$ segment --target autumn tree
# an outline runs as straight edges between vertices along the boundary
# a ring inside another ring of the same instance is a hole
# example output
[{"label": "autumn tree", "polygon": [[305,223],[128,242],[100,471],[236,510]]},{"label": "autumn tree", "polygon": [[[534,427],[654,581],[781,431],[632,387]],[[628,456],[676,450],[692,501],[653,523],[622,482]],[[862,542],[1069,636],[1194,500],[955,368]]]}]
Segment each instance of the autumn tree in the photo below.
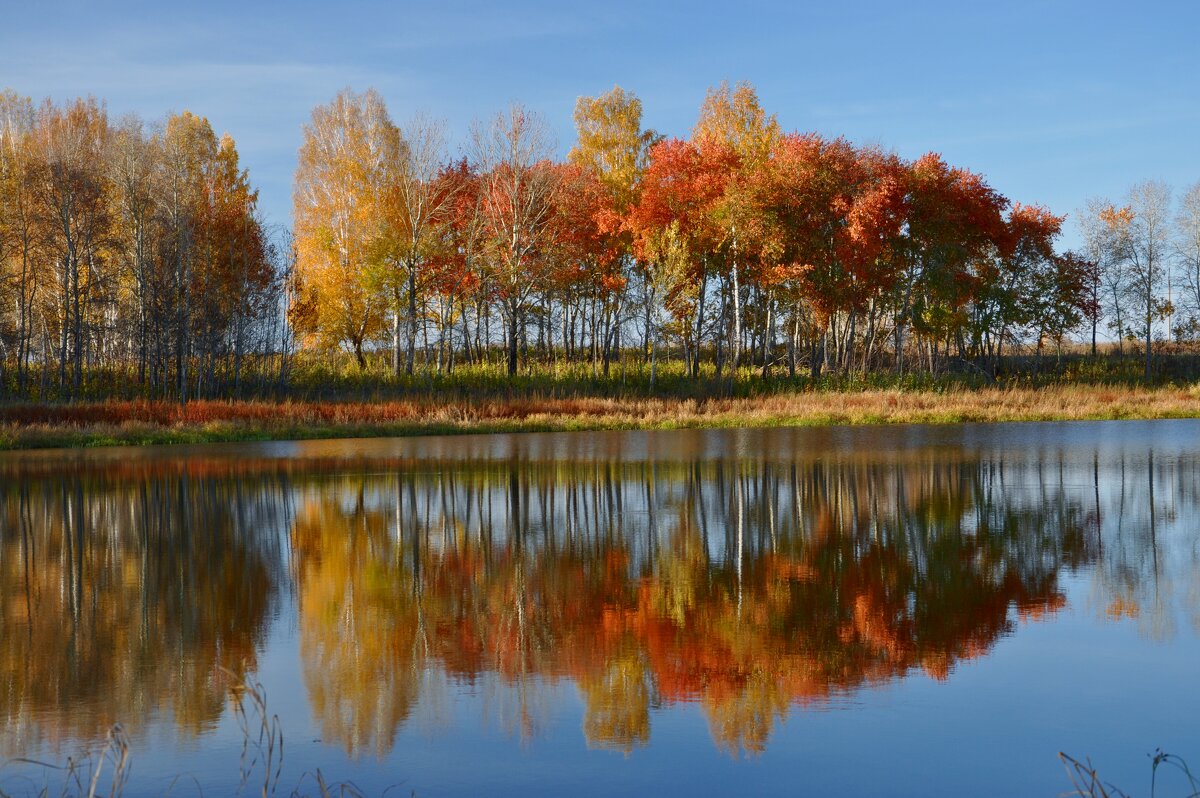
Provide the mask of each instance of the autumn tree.
[{"label": "autumn tree", "polygon": [[1080,217],[1080,225],[1084,235],[1086,256],[1096,263],[1101,287],[1103,312],[1109,319],[1108,325],[1117,341],[1119,352],[1124,353],[1124,341],[1130,330],[1131,303],[1135,300],[1130,291],[1129,261],[1126,254],[1128,245],[1127,231],[1132,219],[1132,210],[1127,207],[1117,207],[1108,199],[1094,198],[1089,200]]},{"label": "autumn tree", "polygon": [[760,164],[770,157],[773,147],[781,132],[776,115],[766,113],[753,86],[746,82],[740,82],[731,88],[727,81],[709,89],[702,104],[698,120],[692,132],[692,140],[700,147],[727,147],[733,150],[741,161],[751,164]]},{"label": "autumn tree", "polygon": [[[564,322],[571,304],[578,310],[586,310],[590,329],[590,348],[593,374],[597,369],[597,360],[603,360],[603,372],[607,375],[613,351],[618,348],[620,331],[623,321],[621,311],[628,279],[627,240],[611,222],[611,197],[594,171],[570,164],[555,166],[559,188],[555,195],[550,242],[544,253],[553,268],[545,297],[559,296],[563,306]],[[539,315],[539,340],[549,326],[550,315],[544,308]]]},{"label": "autumn tree", "polygon": [[[741,82],[731,89],[728,82],[708,90],[691,137],[704,157],[727,166],[728,173],[724,199],[712,208],[725,234],[722,251],[724,285],[722,317],[728,319],[730,374],[735,375],[739,363],[742,343],[742,286],[739,257],[745,257],[745,204],[741,196],[747,178],[766,162],[780,133],[776,116],[765,112],[754,89],[749,83]],[[717,365],[719,374],[722,364],[722,348],[718,345]],[[742,252],[739,253],[739,221],[742,222]]]},{"label": "autumn tree", "polygon": [[[1075,216],[1077,227],[1083,238],[1082,256],[1091,264],[1088,280],[1089,303],[1094,313],[1088,319],[1090,326],[1091,354],[1096,356],[1098,343],[1098,327],[1106,314],[1112,298],[1109,293],[1111,277],[1109,273],[1113,267],[1108,237],[1108,227],[1103,218],[1105,209],[1109,203],[1103,199],[1091,198]],[[1116,310],[1119,319],[1122,303],[1117,303]],[[1120,284],[1121,280],[1112,280],[1113,285]]]},{"label": "autumn tree", "polygon": [[507,368],[510,376],[517,373],[520,342],[530,297],[548,274],[548,263],[539,255],[550,244],[553,233],[553,209],[559,187],[559,177],[551,162],[553,148],[548,128],[541,117],[520,105],[513,105],[487,123],[477,122],[472,129],[471,152],[481,176],[482,212],[487,231],[490,266],[507,326]]},{"label": "autumn tree", "polygon": [[1057,355],[1061,357],[1063,341],[1084,322],[1098,316],[1099,308],[1093,297],[1092,290],[1096,264],[1073,252],[1054,255],[1045,262],[1045,267],[1037,273],[1030,298],[1031,306],[1030,322],[1036,335],[1037,352],[1041,354],[1043,342],[1048,339],[1054,343]]},{"label": "autumn tree", "polygon": [[125,375],[121,393],[179,398],[242,394],[247,370],[284,363],[297,340],[316,357],[345,349],[361,369],[390,349],[392,374],[414,373],[421,346],[429,369],[450,370],[458,358],[485,363],[502,356],[514,375],[525,357],[590,364],[597,377],[638,343],[655,387],[661,358],[681,351],[685,373],[698,378],[707,365],[720,377],[756,365],[765,381],[785,354],[789,376],[881,368],[937,370],[954,361],[978,369],[1026,346],[1038,351],[1089,325],[1094,352],[1103,316],[1118,339],[1144,337],[1148,363],[1169,304],[1161,294],[1169,257],[1183,266],[1183,307],[1200,318],[1200,259],[1190,198],[1171,219],[1169,193],[1156,183],[1137,187],[1125,208],[1098,201],[1080,214],[1084,243],[1079,255],[1059,252],[1063,218],[1040,206],[1009,202],[981,176],[931,153],[910,162],[879,147],[811,133],[784,132],[749,83],[710,88],[689,139],[662,139],[644,127],[642,102],[622,87],[576,101],[577,142],[561,163],[541,117],[518,105],[472,128],[464,159],[450,162],[444,125],[421,116],[399,129],[378,93],[342,91],[304,126],[294,191],[294,247],[268,228],[233,137],[218,136],[204,116],[185,111],[156,124],[129,117],[111,122],[95,99],[35,106],[9,91],[0,98],[0,383],[26,395],[80,396],[91,369]]},{"label": "autumn tree", "polygon": [[802,317],[812,336],[811,364],[815,376],[829,356],[825,345],[831,331],[835,350],[848,351],[847,340],[854,336],[850,328],[840,333],[834,321],[838,313],[852,323],[854,306],[851,274],[843,258],[849,248],[843,245],[850,210],[867,179],[855,149],[845,139],[827,140],[811,134],[782,136],[773,147],[772,157],[748,177],[741,192],[746,206],[742,208],[747,239],[755,245],[760,267],[758,279],[765,307],[764,363],[773,337],[776,295],[789,297],[795,325]]},{"label": "autumn tree", "polygon": [[[910,196],[907,190],[908,165],[896,155],[874,146],[857,150],[857,177],[860,181],[851,195],[844,225],[840,227],[837,245],[837,255],[846,276],[847,303],[850,309],[845,340],[849,342],[852,356],[856,333],[860,336],[862,352],[859,362],[864,371],[875,363],[886,339],[890,307],[888,299],[893,296],[903,273],[904,234],[907,224]],[[847,369],[854,364],[845,362]]]},{"label": "autumn tree", "polygon": [[[491,283],[484,262],[487,256],[487,241],[481,177],[465,157],[443,166],[437,178],[436,190],[445,198],[436,201],[444,205],[439,223],[434,229],[439,240],[433,245],[431,267],[434,292],[445,298],[446,310],[439,340],[439,358],[444,351],[447,370],[454,368],[453,327],[456,315],[461,327],[460,336],[465,356],[483,358],[487,347],[482,332],[490,319]],[[474,336],[470,327],[470,312],[473,308],[475,316]]]},{"label": "autumn tree", "polygon": [[89,323],[94,301],[98,303],[106,271],[111,219],[108,197],[109,185],[104,169],[109,141],[106,110],[92,98],[77,100],[61,109],[47,101],[39,108],[34,135],[37,161],[33,197],[45,226],[46,242],[57,269],[55,285],[59,350],[59,385],[66,386],[68,359],[71,364],[70,394],[78,396],[82,388],[84,363],[87,356],[92,330]]},{"label": "autumn tree", "polygon": [[1060,234],[1065,217],[1057,216],[1043,207],[1018,204],[1011,208],[1005,223],[1004,237],[980,257],[975,268],[977,284],[971,304],[971,323],[975,346],[993,360],[993,373],[1006,345],[1020,342],[1027,329],[1038,329],[1037,344],[1039,353],[1042,345],[1039,319],[1044,318],[1051,298],[1048,294],[1036,295],[1035,291],[1053,288],[1048,282],[1056,267],[1055,241]]},{"label": "autumn tree", "polygon": [[[82,98],[60,105],[46,100],[35,111],[31,102],[6,91],[0,100],[0,295],[7,291],[0,309],[0,362],[15,364],[17,391],[24,395],[79,397],[91,369],[117,374],[116,393],[173,394],[183,401],[194,391],[219,393],[231,371],[235,387],[239,382],[241,359],[251,338],[259,349],[272,347],[260,325],[278,317],[279,284],[248,173],[240,167],[233,137],[217,138],[206,118],[185,111],[151,127],[132,115],[112,124],[99,101]],[[31,369],[41,369],[38,385],[29,380]],[[50,382],[50,371],[57,369],[57,389]]]},{"label": "autumn tree", "polygon": [[[3,307],[15,307],[15,317],[4,327],[4,316],[0,314],[0,361],[7,361],[5,349],[15,351],[16,390],[20,394],[25,390],[31,356],[35,324],[35,306],[40,291],[46,292],[36,269],[38,236],[33,201],[33,170],[32,135],[35,119],[32,101],[7,90],[0,93],[0,301]],[[3,366],[0,364],[0,382],[3,382]]]},{"label": "autumn tree", "polygon": [[[598,97],[580,97],[576,103],[574,118],[578,138],[568,157],[570,162],[594,174],[605,190],[606,203],[596,211],[596,223],[600,231],[611,236],[621,262],[615,265],[623,272],[638,268],[643,292],[643,351],[648,354],[652,345],[651,319],[656,300],[654,284],[640,262],[633,259],[633,246],[630,229],[625,222],[638,198],[651,147],[658,137],[656,133],[642,128],[642,103],[634,94],[617,86]],[[622,324],[620,309],[623,297],[618,291],[604,309],[614,317],[611,327],[617,332],[617,341],[606,336],[603,352],[606,371],[613,343],[619,348],[619,331]]]},{"label": "autumn tree", "polygon": [[163,168],[161,142],[148,136],[144,124],[138,117],[130,116],[121,120],[114,132],[110,172],[114,190],[115,230],[116,251],[121,268],[132,291],[136,312],[135,344],[136,348],[138,384],[145,387],[147,382],[152,330],[157,309],[162,303],[162,286],[156,263],[154,248],[162,227],[157,201],[157,181]]},{"label": "autumn tree", "polygon": [[683,345],[685,362],[693,377],[699,376],[700,350],[704,334],[707,290],[711,256],[721,235],[713,209],[723,196],[729,173],[726,161],[707,157],[691,142],[668,138],[656,144],[651,149],[638,203],[632,208],[628,223],[634,237],[634,250],[656,299],[660,296],[676,325]]},{"label": "autumn tree", "polygon": [[269,316],[274,299],[277,275],[269,253],[269,247],[257,210],[258,193],[250,184],[248,172],[242,167],[233,138],[225,134],[219,141],[207,186],[206,199],[202,206],[200,229],[204,240],[202,260],[205,268],[199,273],[198,292],[201,298],[195,333],[202,370],[198,377],[198,392],[205,393],[205,385],[216,386],[218,363],[231,358],[233,393],[240,394],[243,363],[255,320]]},{"label": "autumn tree", "polygon": [[951,166],[933,152],[913,161],[908,176],[908,208],[901,277],[896,284],[895,354],[897,369],[903,371],[906,343],[905,332],[911,328],[922,336],[929,368],[933,370],[937,347],[955,340],[966,322],[965,305],[971,298],[977,281],[971,267],[1005,236],[1002,212],[1009,203],[979,175],[966,169]]},{"label": "autumn tree", "polygon": [[387,309],[386,291],[378,278],[378,265],[396,257],[394,239],[385,210],[384,195],[390,176],[396,174],[400,152],[400,134],[390,119],[381,97],[373,89],[359,95],[347,89],[339,93],[329,104],[315,108],[310,123],[304,127],[294,191],[295,244],[297,252],[296,275],[303,297],[293,313],[297,326],[329,348],[348,343],[361,369],[366,367],[365,346],[383,330]]},{"label": "autumn tree", "polygon": [[[396,215],[392,222],[396,231],[399,260],[403,267],[408,319],[404,371],[409,374],[413,373],[419,314],[420,292],[427,280],[423,273],[433,256],[432,249],[438,240],[437,227],[445,222],[453,197],[453,183],[437,180],[445,159],[446,144],[443,123],[418,114],[407,124],[402,133],[399,163],[391,185],[383,188],[393,196],[389,213]],[[400,344],[397,321],[393,365],[395,373],[400,373]],[[398,297],[394,312],[396,320],[400,318],[400,305]]]}]

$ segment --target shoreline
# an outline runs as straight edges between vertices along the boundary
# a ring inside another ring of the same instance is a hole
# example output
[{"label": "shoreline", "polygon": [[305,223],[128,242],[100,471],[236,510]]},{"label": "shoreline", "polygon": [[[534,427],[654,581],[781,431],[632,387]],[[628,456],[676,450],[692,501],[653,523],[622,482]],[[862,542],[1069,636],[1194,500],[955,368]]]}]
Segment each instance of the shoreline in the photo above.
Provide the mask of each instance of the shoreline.
[{"label": "shoreline", "polygon": [[0,405],[0,451],[113,446],[531,432],[642,429],[980,423],[1200,418],[1200,384],[1187,387],[1143,388],[1074,385],[1033,388],[989,388],[950,390],[876,390],[856,392],[806,392],[731,399],[624,398],[543,398],[434,401],[428,398],[377,402],[197,401],[184,406],[169,402],[105,402],[65,405]]}]

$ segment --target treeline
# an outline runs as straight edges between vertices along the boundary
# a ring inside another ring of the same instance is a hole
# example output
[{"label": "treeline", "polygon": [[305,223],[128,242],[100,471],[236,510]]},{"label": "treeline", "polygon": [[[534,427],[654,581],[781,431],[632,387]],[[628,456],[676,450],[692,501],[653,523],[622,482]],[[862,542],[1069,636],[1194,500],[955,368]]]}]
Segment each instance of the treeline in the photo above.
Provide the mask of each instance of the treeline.
[{"label": "treeline", "polygon": [[1004,198],[980,175],[931,153],[910,161],[882,148],[782,130],[748,84],[710,89],[690,138],[666,138],[643,126],[641,101],[621,88],[577,101],[575,145],[561,162],[545,122],[519,105],[471,128],[463,154],[452,158],[444,124],[425,116],[397,125],[377,92],[344,91],[314,111],[304,130],[294,190],[294,231],[271,244],[232,139],[216,137],[207,121],[186,112],[151,126],[131,117],[112,123],[96,100],[37,106],[8,92],[0,101],[0,385],[6,393],[45,399],[132,393],[185,399],[290,390],[289,359],[297,351],[322,379],[335,377],[348,357],[362,375],[448,374],[461,365],[505,366],[508,375],[566,363],[602,379],[615,362],[635,362],[652,390],[662,374],[732,381],[737,375],[936,374],[949,369],[994,377],[1011,355],[1061,354],[1068,342],[1134,344],[1151,378],[1158,343],[1200,341],[1200,184],[1174,209],[1165,185],[1142,183],[1121,203],[1095,199],[1080,213],[1081,252],[1061,251],[1064,216]]},{"label": "treeline", "polygon": [[[1087,252],[1058,251],[1065,218],[1042,207],[1010,202],[978,175],[930,153],[910,162],[878,147],[783,131],[747,84],[710,90],[690,139],[665,138],[643,127],[641,102],[621,88],[579,101],[574,114],[579,137],[566,162],[557,162],[545,124],[520,105],[472,128],[465,158],[448,160],[442,126],[422,117],[398,128],[377,92],[344,92],[314,112],[305,134],[294,196],[300,303],[293,319],[313,346],[349,349],[365,367],[370,352],[390,352],[393,371],[411,373],[419,360],[439,371],[490,357],[492,344],[502,343],[510,375],[527,359],[589,361],[606,374],[612,360],[640,349],[653,370],[659,357],[678,358],[693,377],[714,366],[718,379],[750,365],[766,378],[772,371],[935,371],[956,360],[993,372],[1005,352],[1059,350],[1072,334],[1098,335],[1141,336],[1148,357],[1173,307],[1162,295],[1175,220],[1162,217],[1151,231],[1143,198],[1158,188],[1138,187],[1128,208],[1097,201],[1089,211]],[[1200,263],[1200,190],[1193,190],[1179,233],[1194,255],[1180,258],[1194,273]],[[1191,320],[1177,331],[1195,337],[1200,281],[1191,280]]]},{"label": "treeline", "polygon": [[151,125],[134,116],[111,120],[102,104],[90,97],[59,105],[48,100],[36,106],[29,99],[0,92],[0,386],[23,396],[72,398],[84,395],[85,376],[93,391],[126,390],[133,381],[141,393],[180,398],[237,392],[246,359],[285,351],[287,328],[283,314],[284,252],[272,247],[257,209],[257,198],[229,135],[218,138],[207,120],[184,111]]}]

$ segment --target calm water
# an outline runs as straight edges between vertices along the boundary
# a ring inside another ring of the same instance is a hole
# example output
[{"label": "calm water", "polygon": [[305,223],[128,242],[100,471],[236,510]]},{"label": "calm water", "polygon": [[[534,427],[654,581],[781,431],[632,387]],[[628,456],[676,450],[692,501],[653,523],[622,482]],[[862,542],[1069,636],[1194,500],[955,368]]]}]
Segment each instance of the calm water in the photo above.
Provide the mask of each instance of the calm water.
[{"label": "calm water", "polygon": [[[0,456],[0,757],[62,762],[101,745],[114,722],[129,735],[133,766],[128,794],[177,794],[223,795],[238,788],[243,735],[231,701],[244,680],[260,682],[286,741],[279,793],[318,791],[308,773],[394,795],[669,794],[1056,795],[1069,788],[1056,752],[1090,756],[1105,777],[1128,790],[1148,793],[1149,753],[1158,747],[1200,760],[1200,421],[940,427],[596,433],[237,445]],[[0,790],[19,793],[62,782],[58,771],[12,762],[0,771]],[[262,787],[259,766],[245,794]]]}]

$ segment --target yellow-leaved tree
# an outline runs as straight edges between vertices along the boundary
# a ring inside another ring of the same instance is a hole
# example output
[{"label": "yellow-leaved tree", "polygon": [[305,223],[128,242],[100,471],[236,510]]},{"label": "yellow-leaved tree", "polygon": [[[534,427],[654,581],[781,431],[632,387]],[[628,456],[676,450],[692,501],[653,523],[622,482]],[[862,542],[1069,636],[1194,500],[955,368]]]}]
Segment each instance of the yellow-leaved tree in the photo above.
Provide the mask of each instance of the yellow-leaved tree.
[{"label": "yellow-leaved tree", "polygon": [[397,260],[393,213],[389,212],[389,186],[393,186],[402,156],[402,140],[379,93],[372,89],[360,94],[345,88],[330,103],[314,108],[310,123],[304,126],[293,196],[298,300],[291,311],[296,330],[327,349],[349,345],[360,367],[366,366],[365,346],[383,332],[387,319],[387,286],[379,279],[380,265]]},{"label": "yellow-leaved tree", "polygon": [[617,86],[596,97],[581,97],[577,100],[574,116],[578,139],[568,156],[572,163],[593,171],[611,195],[613,210],[623,217],[636,200],[637,191],[647,162],[649,149],[658,137],[654,132],[642,128],[642,103],[636,95]]}]

